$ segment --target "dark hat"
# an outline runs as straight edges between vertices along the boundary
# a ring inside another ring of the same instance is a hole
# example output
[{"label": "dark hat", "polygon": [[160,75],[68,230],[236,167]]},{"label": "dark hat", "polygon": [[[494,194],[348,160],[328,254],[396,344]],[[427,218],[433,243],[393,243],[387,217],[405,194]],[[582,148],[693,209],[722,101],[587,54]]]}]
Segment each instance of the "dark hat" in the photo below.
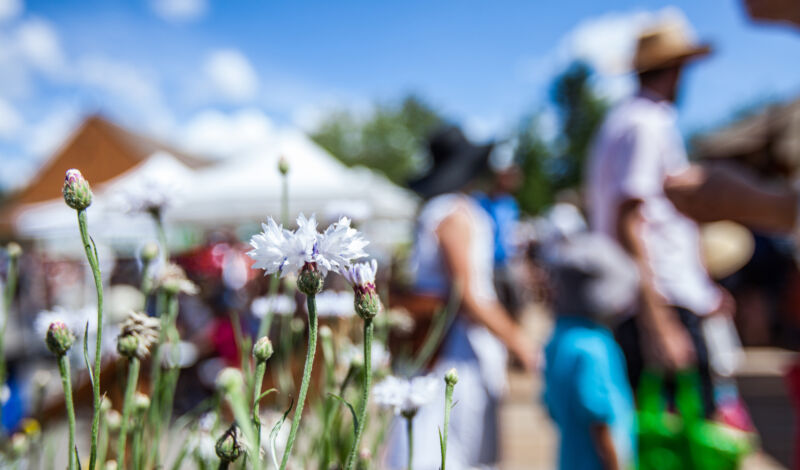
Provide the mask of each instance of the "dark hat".
[{"label": "dark hat", "polygon": [[428,149],[432,162],[431,166],[425,174],[418,178],[409,182],[408,187],[424,198],[428,199],[438,195],[456,191],[462,188],[481,172],[488,168],[488,159],[495,144],[477,145],[470,142],[459,128],[454,126],[448,126],[437,131],[431,136],[428,142]]}]

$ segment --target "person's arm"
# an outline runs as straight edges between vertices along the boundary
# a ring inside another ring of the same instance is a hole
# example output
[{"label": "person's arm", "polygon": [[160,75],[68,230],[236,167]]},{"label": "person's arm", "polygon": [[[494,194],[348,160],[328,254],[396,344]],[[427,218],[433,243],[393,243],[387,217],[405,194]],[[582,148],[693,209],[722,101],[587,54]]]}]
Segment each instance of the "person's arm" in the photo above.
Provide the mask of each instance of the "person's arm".
[{"label": "person's arm", "polygon": [[640,209],[641,201],[636,199],[628,199],[619,207],[617,232],[619,241],[636,263],[640,274],[640,286],[643,309],[639,314],[642,321],[638,324],[647,339],[644,343],[656,361],[671,369],[676,369],[684,367],[691,363],[694,355],[693,346],[686,330],[676,317],[674,310],[667,306],[664,299],[656,290],[652,271],[647,259],[642,237],[642,217]]},{"label": "person's arm", "polygon": [[694,165],[684,172],[667,178],[664,184],[664,192],[676,208],[688,216],[700,222],[710,222],[720,220],[733,220],[749,227],[787,233],[797,228],[798,204],[798,192],[789,187],[770,187],[743,170],[728,165],[716,164],[708,167]]},{"label": "person's arm", "polygon": [[593,425],[590,431],[597,453],[601,461],[604,470],[622,470],[618,458],[614,444],[610,428],[607,424],[603,423]]},{"label": "person's arm", "polygon": [[493,334],[503,342],[511,353],[520,360],[527,370],[533,370],[535,366],[535,353],[532,345],[519,327],[497,300],[486,300],[477,298],[472,287],[474,283],[471,265],[472,261],[469,248],[471,241],[471,222],[465,210],[456,210],[439,224],[436,233],[453,283],[461,288],[461,304],[467,314],[473,320],[487,327]]}]

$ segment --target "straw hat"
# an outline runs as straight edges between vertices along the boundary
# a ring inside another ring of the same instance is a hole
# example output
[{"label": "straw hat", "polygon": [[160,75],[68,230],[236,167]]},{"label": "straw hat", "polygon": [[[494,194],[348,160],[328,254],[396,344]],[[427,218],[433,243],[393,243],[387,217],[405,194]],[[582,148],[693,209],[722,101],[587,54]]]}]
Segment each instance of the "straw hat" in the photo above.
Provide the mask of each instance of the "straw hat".
[{"label": "straw hat", "polygon": [[634,70],[640,73],[668,67],[680,64],[688,60],[704,56],[711,52],[710,45],[696,42],[694,35],[687,23],[679,18],[665,18],[641,33],[638,38],[633,64]]},{"label": "straw hat", "polygon": [[719,221],[701,225],[701,247],[709,274],[715,279],[722,279],[736,272],[747,264],[753,255],[755,247],[755,241],[751,232],[743,226],[731,221]]}]

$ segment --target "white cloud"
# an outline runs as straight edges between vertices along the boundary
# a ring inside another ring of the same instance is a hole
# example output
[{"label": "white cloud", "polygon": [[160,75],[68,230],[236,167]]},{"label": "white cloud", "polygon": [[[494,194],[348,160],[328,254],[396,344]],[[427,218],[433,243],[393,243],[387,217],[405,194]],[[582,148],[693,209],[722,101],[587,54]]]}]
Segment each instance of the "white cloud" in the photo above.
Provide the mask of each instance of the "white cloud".
[{"label": "white cloud", "polygon": [[165,20],[171,22],[187,22],[199,19],[207,13],[208,5],[206,0],[151,0],[150,3],[151,8],[156,15]]},{"label": "white cloud", "polygon": [[249,60],[240,52],[234,49],[222,49],[211,52],[206,58],[203,67],[204,74],[214,92],[220,97],[227,100],[238,102],[253,99],[258,91],[258,77]]},{"label": "white cloud", "polygon": [[517,67],[517,75],[523,80],[543,87],[555,74],[576,60],[587,62],[598,74],[595,85],[598,92],[613,100],[629,94],[633,91],[634,81],[629,72],[638,36],[642,29],[656,21],[668,16],[675,18],[684,16],[679,10],[669,7],[655,12],[638,10],[634,11],[609,13],[581,21],[563,37],[555,48],[543,56],[537,58],[525,57],[520,60]]},{"label": "white cloud", "polygon": [[82,116],[77,107],[73,105],[60,104],[55,106],[45,117],[27,128],[23,135],[22,146],[26,154],[38,158],[48,157],[60,147],[79,124]]},{"label": "white cloud", "polygon": [[225,113],[215,110],[206,110],[195,115],[178,133],[178,144],[189,151],[218,158],[238,157],[260,151],[265,148],[269,148],[275,137],[275,129],[271,120],[263,111],[255,108],[246,108],[230,113]]},{"label": "white cloud", "polygon": [[22,128],[24,124],[22,117],[16,109],[8,102],[0,98],[0,138],[10,139],[16,135]]},{"label": "white cloud", "polygon": [[32,68],[45,72],[56,72],[62,69],[65,60],[58,34],[51,24],[41,19],[32,19],[21,24],[16,32],[16,47],[21,58]]},{"label": "white cloud", "polygon": [[0,22],[6,21],[12,19],[16,17],[21,13],[23,9],[23,5],[22,0],[0,0]]}]

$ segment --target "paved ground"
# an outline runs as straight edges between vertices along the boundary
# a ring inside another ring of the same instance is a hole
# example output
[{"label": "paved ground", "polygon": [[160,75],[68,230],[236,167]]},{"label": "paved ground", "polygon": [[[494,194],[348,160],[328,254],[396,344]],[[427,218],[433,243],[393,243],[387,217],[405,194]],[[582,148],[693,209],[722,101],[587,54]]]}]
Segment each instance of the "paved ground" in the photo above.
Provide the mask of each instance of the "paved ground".
[{"label": "paved ground", "polygon": [[[537,377],[533,377],[517,372],[511,372],[509,379],[509,393],[501,409],[503,457],[501,470],[551,470],[556,469],[558,441],[558,437],[545,411],[537,402],[541,392],[541,383]],[[525,316],[523,323],[529,334],[541,342],[545,341],[550,329],[550,321],[546,313],[534,309]],[[767,455],[760,453],[749,457],[742,467],[743,470],[785,470],[785,468]]]}]

